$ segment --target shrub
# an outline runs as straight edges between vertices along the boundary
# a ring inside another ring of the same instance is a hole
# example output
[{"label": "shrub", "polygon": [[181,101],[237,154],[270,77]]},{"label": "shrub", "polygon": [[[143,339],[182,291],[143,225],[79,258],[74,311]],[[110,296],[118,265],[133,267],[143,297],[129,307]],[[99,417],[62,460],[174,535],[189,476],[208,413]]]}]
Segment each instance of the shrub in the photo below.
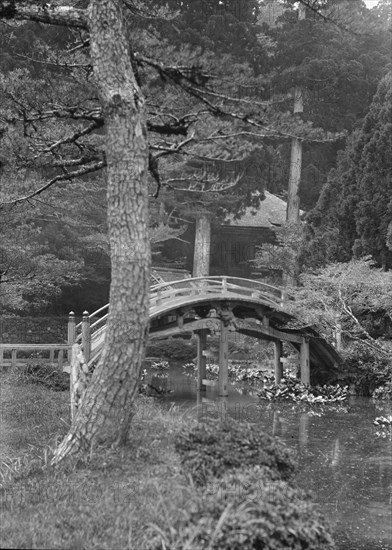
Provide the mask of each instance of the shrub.
[{"label": "shrub", "polygon": [[358,394],[369,396],[373,393],[375,389],[388,383],[392,378],[392,363],[391,359],[373,350],[368,346],[361,342],[357,342],[352,348],[345,352],[344,362],[342,368],[342,376],[340,376],[340,380],[347,384],[353,383]]},{"label": "shrub", "polygon": [[157,528],[158,534],[150,543],[150,550],[179,550],[183,548],[191,548],[217,550],[246,550],[257,549],[280,550],[284,548],[297,549],[320,550],[334,548],[333,541],[321,522],[321,518],[314,510],[312,505],[302,493],[281,480],[271,480],[263,467],[255,466],[242,471],[228,472],[205,493],[195,493],[189,507],[190,511],[179,525],[171,526],[169,533]]},{"label": "shrub", "polygon": [[303,384],[294,376],[286,373],[279,385],[276,385],[273,376],[265,376],[263,381],[264,385],[258,394],[261,399],[275,400],[279,401],[290,400],[300,404],[306,403],[310,405],[317,404],[336,403],[340,403],[346,400],[348,396],[348,388],[343,388],[338,385],[310,386]]},{"label": "shrub", "polygon": [[197,354],[196,342],[190,340],[186,340],[182,338],[171,338],[164,340],[158,340],[150,341],[147,346],[146,355],[148,357],[157,357],[161,359],[166,359],[174,361],[192,361]]},{"label": "shrub", "polygon": [[381,386],[380,386],[373,391],[372,396],[373,399],[386,400],[392,400],[392,379],[390,379],[385,385]]},{"label": "shrub", "polygon": [[16,384],[20,383],[24,384],[28,383],[40,385],[54,391],[64,391],[69,390],[70,384],[70,379],[69,374],[61,371],[56,367],[49,364],[41,363],[39,361],[35,360],[18,369],[14,377],[14,381]]},{"label": "shrub", "polygon": [[206,423],[195,426],[191,431],[179,434],[175,442],[176,450],[180,454],[183,467],[192,477],[197,485],[203,485],[212,479],[220,477],[228,470],[242,468],[249,466],[266,466],[272,469],[272,477],[287,479],[292,475],[295,469],[294,453],[279,440],[261,431],[258,426],[234,421],[234,419],[222,421],[210,420]]}]

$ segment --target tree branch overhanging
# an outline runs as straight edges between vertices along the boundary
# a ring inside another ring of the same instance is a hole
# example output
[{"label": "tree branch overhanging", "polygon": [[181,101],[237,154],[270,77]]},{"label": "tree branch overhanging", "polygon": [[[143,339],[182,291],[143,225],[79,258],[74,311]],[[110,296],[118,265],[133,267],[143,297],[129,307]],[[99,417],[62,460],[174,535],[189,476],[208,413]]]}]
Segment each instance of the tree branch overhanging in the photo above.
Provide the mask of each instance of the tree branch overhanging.
[{"label": "tree branch overhanging", "polygon": [[6,19],[27,20],[54,25],[64,26],[83,29],[87,29],[87,21],[85,9],[80,9],[68,6],[54,6],[50,4],[42,3],[40,6],[27,1],[9,0],[0,0],[0,19]]},{"label": "tree branch overhanging", "polygon": [[94,172],[106,167],[106,160],[101,160],[103,161],[96,162],[72,172],[68,172],[65,174],[61,174],[56,176],[42,186],[36,190],[24,196],[19,197],[10,201],[4,201],[0,203],[0,209],[6,206],[12,206],[22,202],[27,201],[39,195],[50,187],[57,182],[62,181],[69,181],[83,175]]}]

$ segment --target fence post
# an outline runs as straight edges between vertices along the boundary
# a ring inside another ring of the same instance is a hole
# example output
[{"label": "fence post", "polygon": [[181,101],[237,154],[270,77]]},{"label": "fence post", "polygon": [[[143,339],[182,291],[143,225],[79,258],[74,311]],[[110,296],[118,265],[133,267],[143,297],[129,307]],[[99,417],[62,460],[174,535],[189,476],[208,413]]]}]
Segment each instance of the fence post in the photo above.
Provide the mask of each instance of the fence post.
[{"label": "fence post", "polygon": [[90,320],[88,311],[84,311],[82,321],[82,344],[83,354],[86,364],[88,364],[90,357],[90,345],[91,347],[90,338]]}]

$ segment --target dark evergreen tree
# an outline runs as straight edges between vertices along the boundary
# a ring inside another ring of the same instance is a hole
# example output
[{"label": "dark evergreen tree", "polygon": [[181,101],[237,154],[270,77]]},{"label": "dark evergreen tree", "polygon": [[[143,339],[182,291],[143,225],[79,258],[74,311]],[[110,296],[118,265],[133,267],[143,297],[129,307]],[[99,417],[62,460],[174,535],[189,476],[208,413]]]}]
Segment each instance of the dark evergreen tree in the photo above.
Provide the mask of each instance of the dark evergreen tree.
[{"label": "dark evergreen tree", "polygon": [[314,256],[326,261],[348,261],[351,257],[371,255],[385,269],[392,267],[392,255],[387,245],[388,233],[392,218],[392,87],[392,76],[389,72],[380,83],[368,113],[359,129],[355,131],[349,140],[345,151],[340,154],[337,168],[331,171],[316,207],[308,216],[314,232],[311,246]]}]

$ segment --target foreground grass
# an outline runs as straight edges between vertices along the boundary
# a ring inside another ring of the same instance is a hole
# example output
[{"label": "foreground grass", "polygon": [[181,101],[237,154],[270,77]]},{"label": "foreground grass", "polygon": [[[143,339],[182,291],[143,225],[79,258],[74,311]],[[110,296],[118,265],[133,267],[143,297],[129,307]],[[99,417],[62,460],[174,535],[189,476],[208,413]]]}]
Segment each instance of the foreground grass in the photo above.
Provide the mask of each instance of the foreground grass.
[{"label": "foreground grass", "polygon": [[0,460],[1,497],[0,548],[14,548],[176,550],[233,550],[261,548],[279,550],[283,548],[319,550],[333,548],[333,543],[306,497],[289,483],[295,467],[290,451],[280,442],[252,427],[230,423],[198,425],[192,413],[182,414],[178,407],[163,411],[152,398],[141,396],[136,400],[130,443],[122,449],[95,448],[88,457],[68,459],[55,468],[49,465],[55,446],[69,429],[69,392],[55,392],[30,384],[15,385],[3,380],[2,388],[3,414],[0,442],[8,454]]},{"label": "foreground grass", "polygon": [[172,441],[178,430],[194,421],[179,414],[179,410],[161,411],[150,398],[140,397],[137,401],[130,445],[121,451],[97,449],[85,460],[71,460],[57,468],[50,467],[50,462],[56,442],[69,429],[68,392],[50,392],[35,385],[12,386],[2,381],[2,429],[0,439],[1,447],[7,450],[8,456],[1,455],[1,492],[0,544],[2,548],[76,548],[80,549],[147,548],[146,527],[149,523],[157,523],[157,518],[164,521],[163,509],[172,522],[180,514],[191,486],[182,471]]}]

